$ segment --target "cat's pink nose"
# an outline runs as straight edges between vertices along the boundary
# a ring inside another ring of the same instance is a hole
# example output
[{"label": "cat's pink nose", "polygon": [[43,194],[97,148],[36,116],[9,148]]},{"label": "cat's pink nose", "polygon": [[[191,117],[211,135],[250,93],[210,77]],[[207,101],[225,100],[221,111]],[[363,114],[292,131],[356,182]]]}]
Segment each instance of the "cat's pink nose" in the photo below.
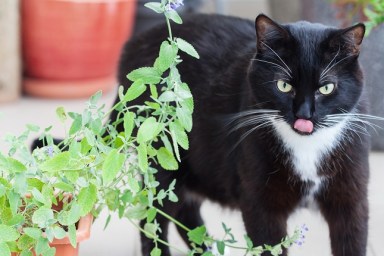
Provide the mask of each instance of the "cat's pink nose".
[{"label": "cat's pink nose", "polygon": [[310,120],[302,119],[297,119],[294,124],[294,129],[301,132],[306,133],[312,133],[313,131],[314,126],[312,122]]}]

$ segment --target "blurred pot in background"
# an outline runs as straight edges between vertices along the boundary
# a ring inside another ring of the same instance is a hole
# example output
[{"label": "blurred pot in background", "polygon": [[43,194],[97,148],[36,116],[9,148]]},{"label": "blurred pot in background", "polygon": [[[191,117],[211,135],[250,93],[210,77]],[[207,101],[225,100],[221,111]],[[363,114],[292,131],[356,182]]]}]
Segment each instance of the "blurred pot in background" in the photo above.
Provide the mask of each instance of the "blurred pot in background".
[{"label": "blurred pot in background", "polygon": [[116,86],[115,76],[118,60],[123,43],[130,37],[132,31],[136,6],[136,0],[79,0],[75,1],[67,0],[21,0],[22,36],[22,45],[25,76],[23,86],[25,92],[34,96],[57,98],[66,98],[87,97],[99,90],[107,91]]}]

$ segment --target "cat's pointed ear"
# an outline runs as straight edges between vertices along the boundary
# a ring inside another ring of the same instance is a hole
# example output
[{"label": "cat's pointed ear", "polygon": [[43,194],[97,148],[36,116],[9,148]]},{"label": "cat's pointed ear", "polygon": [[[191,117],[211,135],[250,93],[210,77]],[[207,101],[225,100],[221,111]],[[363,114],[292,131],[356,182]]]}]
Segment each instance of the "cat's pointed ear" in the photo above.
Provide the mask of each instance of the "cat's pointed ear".
[{"label": "cat's pointed ear", "polygon": [[333,48],[338,48],[346,53],[351,54],[359,54],[360,50],[360,46],[363,40],[365,32],[365,25],[361,23],[360,23],[353,26],[343,29],[332,38],[330,42],[330,47]]},{"label": "cat's pointed ear", "polygon": [[255,25],[257,38],[257,48],[260,50],[264,50],[274,42],[280,41],[283,40],[287,40],[289,37],[289,33],[280,25],[271,19],[267,16],[263,14],[259,14],[261,15],[258,15],[255,21]]}]

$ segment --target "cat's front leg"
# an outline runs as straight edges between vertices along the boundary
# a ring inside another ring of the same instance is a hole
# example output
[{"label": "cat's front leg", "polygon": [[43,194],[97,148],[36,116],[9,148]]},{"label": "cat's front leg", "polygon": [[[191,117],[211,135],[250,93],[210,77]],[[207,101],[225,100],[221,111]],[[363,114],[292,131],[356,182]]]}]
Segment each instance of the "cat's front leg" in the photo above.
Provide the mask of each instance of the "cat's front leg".
[{"label": "cat's front leg", "polygon": [[[351,198],[350,195],[340,195],[320,201],[320,206],[323,214],[328,223],[329,227],[332,252],[333,256],[366,256],[368,225],[368,202],[366,198]],[[348,196],[348,200],[342,201],[343,196]]]},{"label": "cat's front leg", "polygon": [[[282,238],[286,237],[287,233],[287,221],[288,215],[284,212],[277,208],[274,209],[260,203],[257,203],[254,199],[248,202],[241,205],[241,208],[243,219],[247,234],[253,242],[254,246],[265,245],[263,244],[271,245],[275,245],[281,242]],[[287,255],[287,251],[285,249],[281,255],[285,256]],[[272,254],[264,253],[263,256],[271,255]]]}]

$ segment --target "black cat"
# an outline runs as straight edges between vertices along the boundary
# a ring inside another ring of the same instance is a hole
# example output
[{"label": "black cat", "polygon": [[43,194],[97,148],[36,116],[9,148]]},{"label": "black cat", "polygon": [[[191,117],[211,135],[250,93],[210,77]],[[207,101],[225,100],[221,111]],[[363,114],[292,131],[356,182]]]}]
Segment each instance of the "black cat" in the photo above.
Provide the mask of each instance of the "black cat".
[{"label": "black cat", "polygon": [[[287,219],[297,207],[310,200],[316,202],[329,225],[333,256],[366,256],[368,210],[367,195],[367,186],[369,174],[368,157],[369,143],[364,128],[364,119],[366,111],[363,94],[363,76],[358,62],[359,50],[365,31],[364,25],[360,24],[344,29],[339,29],[303,22],[281,25],[276,23],[264,15],[258,15],[255,23],[243,19],[213,15],[198,15],[185,20],[184,24],[173,28],[174,35],[190,42],[200,54],[201,60],[182,55],[183,62],[179,66],[183,81],[190,85],[195,102],[193,129],[190,135],[190,150],[183,153],[180,169],[176,172],[160,171],[157,176],[163,187],[167,187],[173,179],[177,179],[176,193],[179,197],[179,203],[166,203],[162,209],[191,228],[203,225],[199,210],[201,202],[199,198],[208,198],[222,205],[241,209],[247,233],[255,244],[276,244],[286,235]],[[160,26],[131,40],[124,46],[119,69],[119,82],[127,88],[131,84],[125,76],[132,70],[142,66],[151,66],[157,56],[160,42],[168,36],[166,26]],[[148,256],[153,246],[152,241],[142,236],[142,254]],[[166,240],[168,220],[158,217],[158,221],[162,230],[161,239]],[[169,255],[168,248],[162,248],[163,255]],[[132,104],[144,102],[143,96]],[[186,240],[186,234],[181,231],[181,236]],[[116,118],[116,113],[111,116],[112,121]]]}]

